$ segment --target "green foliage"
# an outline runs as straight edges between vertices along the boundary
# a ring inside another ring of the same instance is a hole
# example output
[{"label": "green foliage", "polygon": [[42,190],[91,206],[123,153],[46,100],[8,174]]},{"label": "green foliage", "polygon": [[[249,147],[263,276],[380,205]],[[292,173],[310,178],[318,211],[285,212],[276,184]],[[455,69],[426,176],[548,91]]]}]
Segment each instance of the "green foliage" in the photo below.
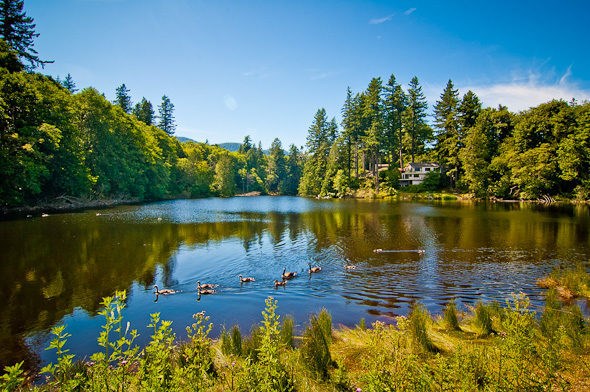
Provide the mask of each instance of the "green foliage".
[{"label": "green foliage", "polygon": [[294,348],[294,326],[295,322],[293,316],[287,316],[283,318],[283,322],[281,326],[280,336],[280,340],[281,344],[288,348]]},{"label": "green foliage", "polygon": [[116,88],[116,97],[114,103],[120,107],[127,114],[131,113],[132,108],[132,104],[131,97],[129,94],[130,90],[126,86],[125,84],[122,84]]},{"label": "green foliage", "polygon": [[25,381],[24,372],[22,368],[24,362],[20,362],[12,366],[5,366],[4,371],[5,373],[0,376],[0,387],[4,391],[10,392],[18,389]]},{"label": "green foliage", "polygon": [[328,159],[329,154],[334,135],[332,135],[330,124],[328,121],[325,109],[320,109],[315,113],[314,121],[310,127],[307,138],[307,157],[303,167],[303,172],[299,186],[299,194],[305,196],[318,196],[321,192],[323,179],[327,169]]},{"label": "green foliage", "polygon": [[434,107],[435,126],[438,130],[437,135],[436,152],[439,164],[447,168],[445,173],[451,180],[451,186],[455,187],[461,170],[459,156],[460,146],[459,119],[459,95],[451,80],[449,80],[443,92]]},{"label": "green foliage", "polygon": [[174,110],[174,106],[171,101],[170,98],[165,95],[162,98],[161,104],[158,107],[159,118],[158,127],[168,134],[168,135],[172,135],[174,132],[176,127],[174,115],[173,114]]},{"label": "green foliage", "polygon": [[209,317],[201,313],[193,315],[195,322],[186,328],[188,341],[180,345],[178,355],[178,362],[173,365],[173,376],[170,390],[187,390],[191,389],[204,390],[212,386],[215,382],[217,374],[213,361],[211,350],[211,340],[209,336],[214,324],[209,323]]},{"label": "green foliage", "polygon": [[74,355],[72,354],[68,354],[69,350],[64,348],[68,338],[71,334],[64,332],[65,328],[65,325],[53,327],[51,332],[55,337],[51,341],[47,350],[55,349],[57,357],[57,364],[49,364],[41,369],[41,373],[47,373],[51,375],[53,380],[50,382],[56,386],[61,385],[68,385],[68,389],[70,389],[77,386],[76,380],[70,378]]},{"label": "green foliage", "polygon": [[[259,361],[233,353],[228,358],[213,355],[216,343],[209,337],[212,327],[208,317],[201,313],[194,315],[195,322],[187,328],[187,341],[176,342],[170,322],[160,320],[159,314],[151,314],[151,340],[140,354],[123,341],[129,332],[120,330],[126,323],[120,318],[126,296],[120,292],[103,300],[105,325],[99,339],[109,351],[93,354],[91,362],[73,362],[73,355],[64,347],[69,336],[63,325],[53,329],[54,338],[48,347],[57,351],[57,362],[42,369],[50,375],[45,385],[28,387],[37,390],[87,390],[91,391],[148,390],[215,390],[252,391],[330,390],[345,391],[359,389],[372,391],[406,390],[410,391],[441,390],[569,390],[572,386],[568,382],[573,376],[582,380],[589,375],[584,363],[588,333],[579,307],[560,304],[555,293],[548,297],[546,309],[539,320],[531,309],[529,299],[522,294],[512,296],[503,309],[496,303],[485,305],[489,314],[498,317],[498,333],[474,340],[471,332],[455,331],[451,334],[437,328],[429,328],[430,316],[421,304],[414,304],[408,317],[399,317],[395,326],[376,321],[371,327],[337,330],[331,343],[331,318],[325,310],[311,317],[298,350],[285,350],[285,336],[292,336],[292,318],[287,318],[280,329],[276,300],[267,298],[261,327],[256,328]],[[0,378],[0,386],[5,390],[19,390],[23,388],[24,376],[21,363],[7,368]],[[233,327],[231,333],[225,331],[218,346],[223,351],[230,346],[238,347],[239,329]],[[432,343],[433,338],[445,345],[444,351],[439,351]]]},{"label": "green foliage", "polygon": [[291,378],[286,371],[280,357],[281,343],[280,338],[279,317],[276,313],[277,305],[277,301],[271,297],[268,297],[265,302],[265,309],[262,313],[263,317],[262,325],[260,328],[260,345],[258,351],[258,362],[249,367],[246,378],[247,382],[242,384],[241,389],[254,388],[261,391],[289,391],[293,389],[293,383]]},{"label": "green foliage", "polygon": [[429,352],[434,352],[438,350],[428,335],[427,326],[431,321],[430,315],[426,309],[422,304],[415,302],[412,306],[408,318],[409,330],[412,337],[413,341],[417,348]]},{"label": "green foliage", "polygon": [[444,308],[443,315],[443,319],[448,329],[460,331],[461,330],[458,319],[457,312],[456,304],[454,299],[450,300]]},{"label": "green foliage", "polygon": [[317,378],[323,381],[327,380],[333,362],[331,356],[329,347],[331,340],[331,318],[324,308],[319,316],[311,315],[310,322],[303,335],[303,341],[299,350],[305,367]]},{"label": "green foliage", "polygon": [[31,68],[54,62],[48,61],[40,60],[37,52],[34,48],[34,39],[40,35],[35,32],[35,24],[33,18],[27,16],[24,10],[24,0],[2,0],[0,3],[0,37],[17,52],[19,57],[30,63]]},{"label": "green foliage", "polygon": [[221,344],[221,348],[223,353],[227,355],[231,355],[242,356],[242,339],[241,332],[238,325],[234,325],[229,332],[224,328],[220,336]]},{"label": "green foliage", "polygon": [[480,332],[480,336],[487,336],[493,332],[492,311],[490,305],[484,304],[481,300],[476,303],[475,310],[475,323]]}]

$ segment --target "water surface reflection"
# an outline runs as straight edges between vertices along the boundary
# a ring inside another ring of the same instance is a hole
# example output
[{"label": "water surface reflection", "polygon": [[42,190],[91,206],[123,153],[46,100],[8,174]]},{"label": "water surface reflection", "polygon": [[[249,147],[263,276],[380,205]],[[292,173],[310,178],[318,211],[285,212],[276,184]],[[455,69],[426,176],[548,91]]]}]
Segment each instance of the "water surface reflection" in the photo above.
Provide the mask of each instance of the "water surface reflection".
[{"label": "water surface reflection", "polygon": [[[238,324],[246,331],[259,320],[266,296],[278,297],[280,314],[292,314],[301,326],[311,313],[325,307],[331,311],[335,323],[351,325],[364,317],[369,322],[406,314],[412,301],[419,300],[436,313],[453,297],[462,308],[480,299],[504,301],[512,292],[525,291],[537,307],[543,302],[534,281],[558,263],[588,262],[589,248],[589,218],[587,206],[543,207],[521,204],[410,203],[354,201],[320,201],[289,197],[259,197],[251,198],[184,200],[19,220],[0,222],[1,271],[5,279],[0,292],[4,301],[0,302],[0,360],[2,366],[27,358],[29,366],[52,358],[44,349],[49,328],[57,323],[66,323],[72,336],[67,343],[74,353],[84,355],[97,350],[96,340],[102,320],[96,316],[102,298],[121,288],[130,293],[125,317],[141,334],[144,343],[148,336],[149,313],[161,312],[162,318],[171,320],[180,338],[194,313],[205,310],[218,328]],[[298,271],[301,276],[276,290],[272,283],[284,268]],[[196,280],[218,283],[218,293],[197,299]],[[181,291],[154,301],[153,284]],[[308,262],[321,266],[323,272],[310,276],[305,273]],[[372,252],[376,249],[423,249],[425,253],[411,252]],[[255,282],[240,284],[238,274],[257,277]],[[345,270],[344,265],[356,265],[356,270]]]}]

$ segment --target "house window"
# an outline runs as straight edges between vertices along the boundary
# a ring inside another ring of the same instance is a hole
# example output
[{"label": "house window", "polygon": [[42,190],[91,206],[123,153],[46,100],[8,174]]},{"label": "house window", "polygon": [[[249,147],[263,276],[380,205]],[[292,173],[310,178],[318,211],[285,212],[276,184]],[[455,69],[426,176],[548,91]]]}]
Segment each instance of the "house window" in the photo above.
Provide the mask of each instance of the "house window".
[{"label": "house window", "polygon": [[419,178],[420,177],[419,174],[414,174],[414,178]]},{"label": "house window", "polygon": [[427,172],[431,170],[431,168],[425,168],[425,172],[426,170]]}]

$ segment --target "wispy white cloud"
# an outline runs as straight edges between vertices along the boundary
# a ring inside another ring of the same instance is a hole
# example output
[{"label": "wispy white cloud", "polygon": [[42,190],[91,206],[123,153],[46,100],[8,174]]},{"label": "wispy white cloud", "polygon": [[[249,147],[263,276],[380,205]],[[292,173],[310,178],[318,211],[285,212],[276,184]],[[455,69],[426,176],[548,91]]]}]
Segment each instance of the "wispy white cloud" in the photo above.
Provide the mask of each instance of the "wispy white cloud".
[{"label": "wispy white cloud", "polygon": [[264,79],[272,75],[272,72],[266,67],[260,67],[256,69],[252,69],[242,72],[242,76],[250,78],[253,78]]},{"label": "wispy white cloud", "polygon": [[557,84],[548,84],[533,80],[527,83],[520,82],[504,83],[482,86],[468,86],[460,89],[462,93],[471,90],[478,96],[485,106],[496,107],[501,104],[506,106],[513,111],[521,111],[555,99],[562,99],[568,101],[574,98],[579,101],[590,100],[590,91],[580,89],[576,85],[568,84],[563,76]]},{"label": "wispy white cloud", "polygon": [[327,71],[319,69],[315,69],[311,68],[313,69],[307,69],[306,71],[309,75],[309,80],[314,81],[322,80],[327,79],[334,76],[338,74],[338,72],[334,71]]},{"label": "wispy white cloud", "polygon": [[567,84],[567,80],[572,74],[571,68],[572,68],[570,64],[567,69],[566,71],[561,77],[559,81],[559,85],[563,85]]},{"label": "wispy white cloud", "polygon": [[404,10],[404,15],[408,16],[409,15],[410,15],[416,11],[417,9],[415,7],[411,7],[413,8],[410,8],[405,11]]},{"label": "wispy white cloud", "polygon": [[229,95],[225,95],[224,98],[224,103],[227,109],[231,110],[229,111],[234,111],[237,109],[238,105],[238,104],[236,100],[233,96]]},{"label": "wispy white cloud", "polygon": [[375,25],[384,23],[389,21],[393,18],[394,14],[392,14],[387,16],[379,18],[374,18],[369,20],[369,24],[371,24]]}]

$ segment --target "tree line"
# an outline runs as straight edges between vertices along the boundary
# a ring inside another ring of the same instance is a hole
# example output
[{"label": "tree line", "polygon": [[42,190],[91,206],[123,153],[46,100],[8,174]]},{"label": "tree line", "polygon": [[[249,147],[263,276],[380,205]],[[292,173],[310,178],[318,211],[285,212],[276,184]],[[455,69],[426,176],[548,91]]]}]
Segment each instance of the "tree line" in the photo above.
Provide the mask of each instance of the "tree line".
[{"label": "tree line", "polygon": [[263,153],[262,147],[253,145],[250,138],[246,137],[238,152],[230,152],[217,146],[193,142],[180,143],[174,136],[173,105],[165,95],[159,108],[159,116],[155,116],[151,104],[144,98],[132,108],[128,89],[123,84],[117,90],[115,102],[109,102],[103,94],[92,88],[86,88],[78,92],[70,75],[60,82],[50,77],[27,71],[14,50],[4,41],[0,41],[0,173],[0,203],[5,207],[32,204],[64,195],[82,198],[106,198],[148,200],[179,197],[228,196],[243,192],[258,191],[264,193],[297,194],[302,153],[293,145],[286,154],[279,139],[274,140],[268,154]]},{"label": "tree line", "polygon": [[422,187],[470,192],[479,197],[518,198],[532,199],[557,196],[581,199],[590,198],[590,104],[555,100],[519,113],[512,113],[506,107],[484,108],[476,95],[469,91],[461,97],[450,79],[433,109],[433,122],[428,119],[429,106],[417,77],[412,78],[406,91],[392,74],[386,84],[378,77],[372,79],[365,91],[354,93],[348,88],[339,123],[322,109],[318,110],[308,131],[306,149],[302,151],[292,144],[286,152],[278,139],[274,139],[268,155],[247,136],[236,153],[206,143],[180,142],[175,138],[174,105],[165,94],[156,114],[152,104],[144,96],[135,106],[125,83],[117,87],[114,103],[92,87],[78,90],[70,73],[63,81],[34,72],[35,68],[50,62],[39,58],[34,47],[35,23],[24,11],[23,0],[0,0],[0,205],[9,208],[66,195],[83,198],[148,200],[179,197],[226,196],[250,192],[311,196],[353,196],[360,190],[393,195],[399,187],[400,173],[406,162],[427,161],[439,163],[442,170],[429,176]]},{"label": "tree line", "polygon": [[440,173],[434,172],[429,175],[423,186],[407,188],[413,191],[450,189],[454,191],[473,193],[476,197],[491,197],[507,199],[534,199],[558,196],[586,200],[590,198],[590,103],[584,102],[554,100],[515,114],[502,105],[495,108],[484,108],[476,94],[470,90],[461,97],[450,79],[433,108],[433,120],[428,119],[428,104],[417,77],[413,77],[405,91],[392,74],[384,86],[380,77],[372,78],[366,90],[354,94],[348,87],[342,110],[340,128],[333,117],[330,121],[324,108],[318,110],[308,131],[306,157],[298,193],[309,196],[345,196],[366,188],[374,192],[394,193],[399,187],[400,174],[407,162],[437,162],[442,169]]}]

